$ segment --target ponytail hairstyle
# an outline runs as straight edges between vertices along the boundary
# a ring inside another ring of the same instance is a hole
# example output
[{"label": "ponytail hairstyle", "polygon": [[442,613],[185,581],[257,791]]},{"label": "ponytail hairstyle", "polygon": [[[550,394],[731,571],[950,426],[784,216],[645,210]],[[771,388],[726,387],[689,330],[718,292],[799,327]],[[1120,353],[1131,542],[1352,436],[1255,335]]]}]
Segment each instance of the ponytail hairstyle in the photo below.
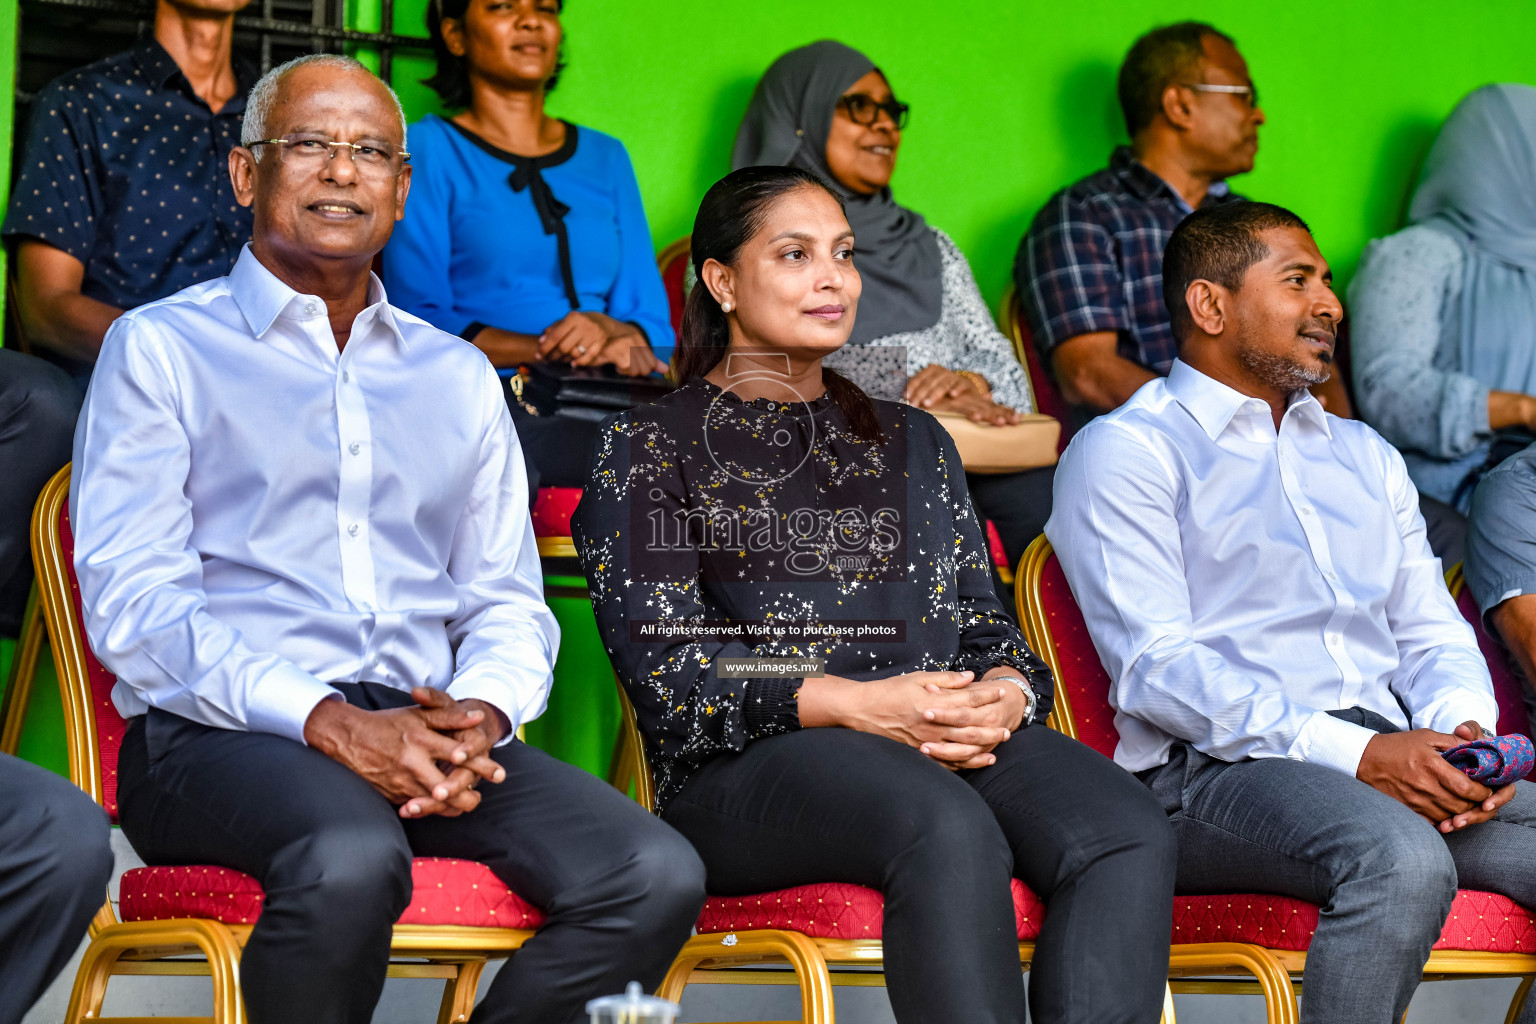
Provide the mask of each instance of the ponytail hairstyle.
[{"label": "ponytail hairstyle", "polygon": [[[683,382],[707,375],[724,357],[730,338],[728,317],[703,281],[702,266],[711,259],[728,266],[734,265],[742,247],[761,229],[774,203],[785,195],[803,188],[819,188],[845,208],[844,200],[823,179],[810,171],[788,166],[750,166],[733,171],[710,188],[701,203],[690,240],[691,256],[697,282],[686,298],[676,359],[676,376]],[[854,435],[867,442],[884,443],[884,436],[872,402],[855,383],[825,365],[821,374],[829,394],[847,419]]]}]

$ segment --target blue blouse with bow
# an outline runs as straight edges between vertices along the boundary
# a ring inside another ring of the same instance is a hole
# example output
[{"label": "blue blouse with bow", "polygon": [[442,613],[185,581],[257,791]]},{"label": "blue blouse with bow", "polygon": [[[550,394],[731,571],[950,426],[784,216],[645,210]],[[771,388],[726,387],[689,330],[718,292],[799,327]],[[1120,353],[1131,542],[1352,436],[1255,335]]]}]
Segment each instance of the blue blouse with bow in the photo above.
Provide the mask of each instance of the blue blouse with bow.
[{"label": "blue blouse with bow", "polygon": [[[409,129],[413,177],[403,219],[397,224],[383,257],[383,279],[392,303],[448,332],[469,338],[486,326],[537,335],[576,307],[638,324],[656,349],[674,345],[667,298],[656,266],[652,242],[632,164],[621,142],[603,133],[567,123],[565,143],[555,152],[535,159],[516,156],[433,114]],[[562,271],[561,231],[569,247],[570,288]]]}]

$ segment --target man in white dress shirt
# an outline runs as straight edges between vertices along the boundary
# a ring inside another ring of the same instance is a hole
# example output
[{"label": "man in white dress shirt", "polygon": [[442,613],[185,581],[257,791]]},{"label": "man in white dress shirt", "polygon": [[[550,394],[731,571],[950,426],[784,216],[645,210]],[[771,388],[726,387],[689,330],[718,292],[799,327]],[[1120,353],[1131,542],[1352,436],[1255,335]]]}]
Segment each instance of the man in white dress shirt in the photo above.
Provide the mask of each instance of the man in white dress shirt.
[{"label": "man in white dress shirt", "polygon": [[402,212],[410,180],[403,111],[387,87],[353,60],[307,56],[270,72],[252,91],[242,142],[229,161],[237,199],[254,209],[255,235],[230,274],[126,313],[108,332],[77,435],[71,510],[86,624],[95,651],[119,679],[113,701],[131,721],[119,762],[120,817],[125,834],[148,863],[217,863],[252,874],[265,885],[266,903],[241,957],[243,992],[252,1024],[367,1022],[383,986],[391,927],[409,902],[412,855],[477,859],[549,915],[547,925],[500,972],[473,1021],[562,1023],[581,1019],[585,1001],[637,979],[654,987],[688,934],[703,899],[703,868],[687,841],[608,785],[513,739],[516,728],[544,710],[559,633],[542,595],[522,458],[494,370],[478,350],[391,306],[368,267]]},{"label": "man in white dress shirt", "polygon": [[1308,955],[1302,1017],[1307,1024],[1386,1024],[1404,1013],[1458,886],[1501,892],[1536,907],[1536,791],[1525,781],[1493,792],[1448,766],[1439,752],[1492,729],[1498,715],[1487,668],[1428,547],[1415,491],[1398,453],[1363,422],[1328,416],[1306,389],[1329,376],[1340,310],[1328,268],[1303,221],[1280,207],[1250,202],[1201,209],[1180,224],[1165,250],[1164,293],[1182,348],[1173,369],[1077,435],[1057,470],[1054,513],[1046,528],[1110,678],[1120,738],[1115,760],[1141,777],[1163,802],[1178,835],[1181,891],[1274,891],[1318,902],[1324,909]]}]

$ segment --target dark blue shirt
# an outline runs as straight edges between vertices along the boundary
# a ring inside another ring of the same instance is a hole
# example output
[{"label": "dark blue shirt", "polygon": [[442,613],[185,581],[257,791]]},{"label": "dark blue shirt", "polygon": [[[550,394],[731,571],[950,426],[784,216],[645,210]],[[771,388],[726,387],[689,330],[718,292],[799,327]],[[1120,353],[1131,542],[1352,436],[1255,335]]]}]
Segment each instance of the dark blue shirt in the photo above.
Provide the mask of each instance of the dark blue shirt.
[{"label": "dark blue shirt", "polygon": [[60,76],[39,92],[3,231],[5,238],[32,237],[68,253],[84,263],[83,295],[126,309],[162,298],[190,285],[228,274],[253,229],[250,210],[236,204],[228,172],[229,153],[239,142],[246,95],[254,81],[253,70],[236,59],[237,92],[217,114],[200,98],[165,49],[150,36],[129,50]]},{"label": "dark blue shirt", "polygon": [[[1049,352],[1066,340],[1082,334],[1111,331],[1118,332],[1117,354],[1161,375],[1166,373],[1177,355],[1177,346],[1162,295],[1162,263],[1165,246],[1174,229],[1192,210],[1175,188],[1133,157],[1130,147],[1117,147],[1108,167],[1055,194],[1036,216],[1019,249],[1014,266],[1015,285],[1036,343],[1049,364]],[[1201,205],[1242,200],[1222,183],[1214,184]]]}]

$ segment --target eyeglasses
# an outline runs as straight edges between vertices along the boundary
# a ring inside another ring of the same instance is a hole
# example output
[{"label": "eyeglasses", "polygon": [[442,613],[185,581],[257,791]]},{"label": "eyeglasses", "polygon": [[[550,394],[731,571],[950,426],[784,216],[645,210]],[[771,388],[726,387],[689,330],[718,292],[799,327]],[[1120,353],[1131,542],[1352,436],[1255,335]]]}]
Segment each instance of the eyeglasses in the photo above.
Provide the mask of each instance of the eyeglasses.
[{"label": "eyeglasses", "polygon": [[272,144],[280,146],[286,158],[305,167],[315,168],[334,159],[336,152],[349,149],[355,167],[361,176],[380,179],[397,175],[410,157],[409,152],[383,142],[354,142],[335,141],[324,135],[296,133],[273,139],[253,141],[247,147]]},{"label": "eyeglasses", "polygon": [[1184,87],[1198,92],[1228,94],[1236,96],[1243,100],[1251,110],[1258,107],[1256,86],[1197,83],[1179,83]]},{"label": "eyeglasses", "polygon": [[903,129],[907,122],[910,108],[908,104],[897,101],[893,98],[881,102],[866,94],[857,93],[840,97],[837,102],[837,106],[841,107],[855,123],[868,126],[876,122],[881,111],[885,112],[898,130]]}]

